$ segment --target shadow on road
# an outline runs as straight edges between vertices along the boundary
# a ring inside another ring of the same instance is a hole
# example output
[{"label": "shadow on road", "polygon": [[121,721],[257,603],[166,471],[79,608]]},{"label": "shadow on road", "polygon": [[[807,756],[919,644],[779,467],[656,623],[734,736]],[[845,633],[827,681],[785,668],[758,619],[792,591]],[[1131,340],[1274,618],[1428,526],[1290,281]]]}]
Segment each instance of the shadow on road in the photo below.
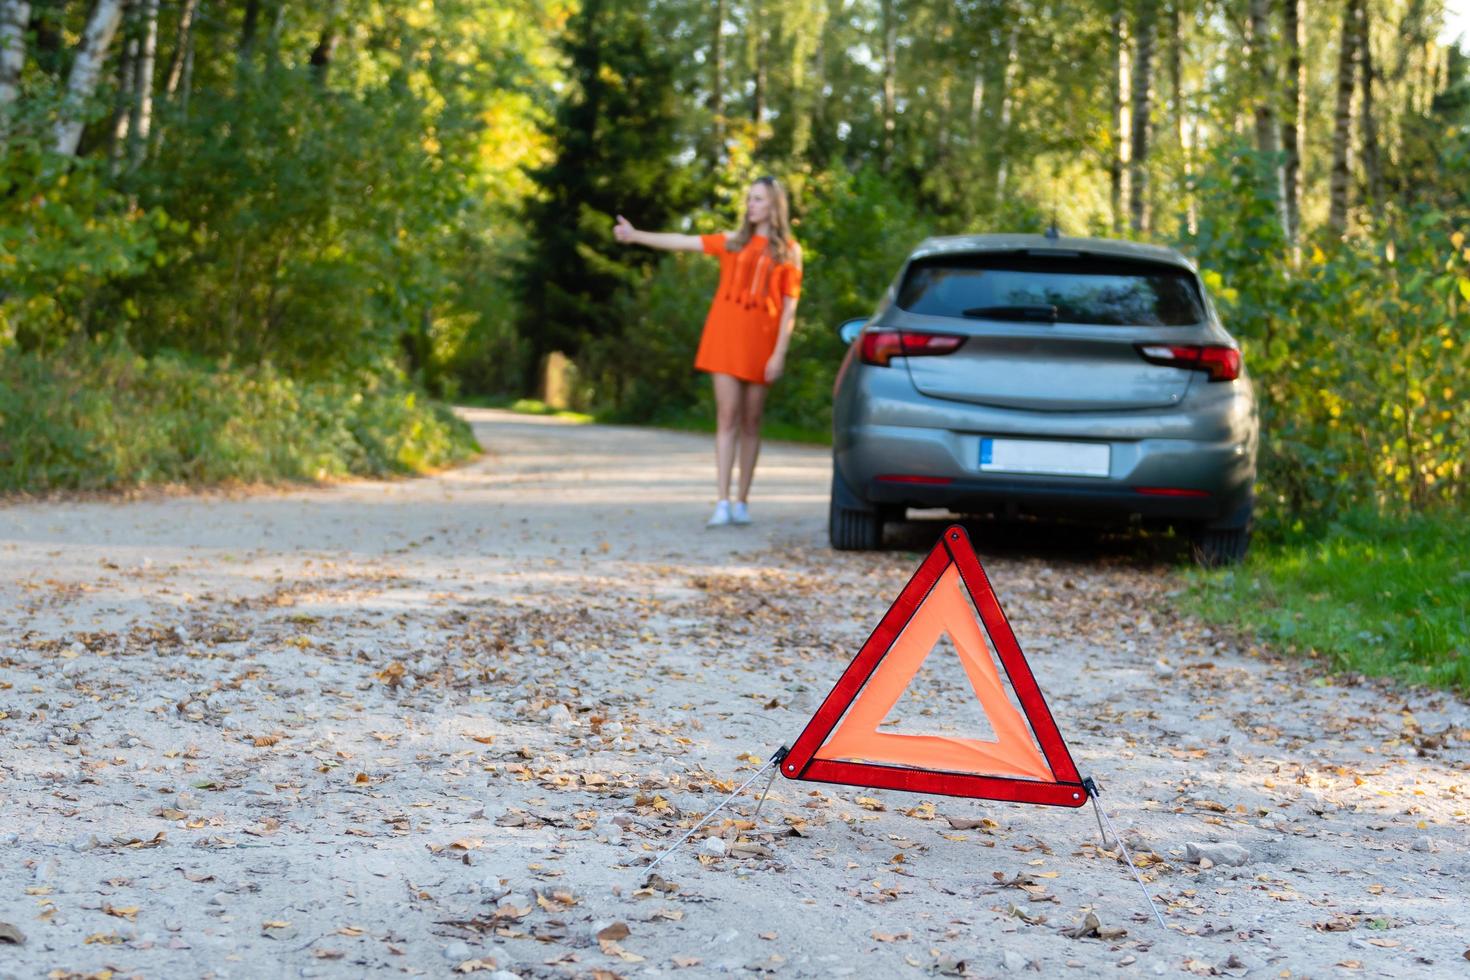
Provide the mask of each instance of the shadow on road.
[{"label": "shadow on road", "polygon": [[1009,520],[980,517],[927,514],[887,526],[883,547],[920,552],[930,549],[944,528],[954,522],[965,527],[980,555],[1016,559],[1036,558],[1053,563],[1151,568],[1189,564],[1191,559],[1187,540],[1163,530],[1024,519]]}]

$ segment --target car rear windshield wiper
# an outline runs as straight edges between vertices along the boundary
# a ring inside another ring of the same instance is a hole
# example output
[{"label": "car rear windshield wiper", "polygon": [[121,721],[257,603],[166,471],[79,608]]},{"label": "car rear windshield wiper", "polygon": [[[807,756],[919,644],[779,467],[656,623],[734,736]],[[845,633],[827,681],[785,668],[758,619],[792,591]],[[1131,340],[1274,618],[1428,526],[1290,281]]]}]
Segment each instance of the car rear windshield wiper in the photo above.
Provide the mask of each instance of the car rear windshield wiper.
[{"label": "car rear windshield wiper", "polygon": [[1006,305],[975,307],[962,310],[964,317],[995,320],[1021,320],[1053,323],[1057,322],[1058,308],[1054,305],[1035,304],[1037,305]]}]

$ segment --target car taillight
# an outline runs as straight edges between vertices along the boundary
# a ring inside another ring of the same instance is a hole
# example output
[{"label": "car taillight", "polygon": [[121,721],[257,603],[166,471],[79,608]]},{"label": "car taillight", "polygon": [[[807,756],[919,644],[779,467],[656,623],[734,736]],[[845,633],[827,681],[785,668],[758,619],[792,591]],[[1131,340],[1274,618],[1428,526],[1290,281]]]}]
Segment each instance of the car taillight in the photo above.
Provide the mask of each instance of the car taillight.
[{"label": "car taillight", "polygon": [[1137,348],[1141,356],[1152,363],[1208,372],[1210,382],[1235,380],[1241,375],[1242,363],[1240,351],[1236,348],[1223,346],[1139,344]]},{"label": "car taillight", "polygon": [[860,355],[863,363],[879,366],[888,366],[892,357],[899,356],[927,356],[948,354],[958,349],[966,339],[961,336],[919,333],[903,331],[879,330],[862,333],[860,343]]}]

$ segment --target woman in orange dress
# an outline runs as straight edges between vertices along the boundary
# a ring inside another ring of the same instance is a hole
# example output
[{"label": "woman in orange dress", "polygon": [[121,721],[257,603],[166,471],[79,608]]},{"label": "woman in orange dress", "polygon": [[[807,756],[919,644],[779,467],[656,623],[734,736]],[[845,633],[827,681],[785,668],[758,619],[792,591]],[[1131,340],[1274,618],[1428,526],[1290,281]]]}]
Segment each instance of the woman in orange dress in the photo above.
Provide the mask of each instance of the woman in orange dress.
[{"label": "woman in orange dress", "polygon": [[[719,286],[708,314],[693,366],[712,375],[717,412],[716,457],[718,498],[708,527],[750,523],[748,496],[759,451],[761,422],[768,386],[782,375],[800,292],[802,273],[801,251],[790,235],[789,203],[783,188],[772,177],[761,177],[747,191],[745,217],[738,232],[700,236],[639,231],[619,214],[613,233],[619,242],[675,251],[701,251],[719,258],[721,271]],[[738,496],[731,502],[730,485],[737,448],[740,461]]]}]

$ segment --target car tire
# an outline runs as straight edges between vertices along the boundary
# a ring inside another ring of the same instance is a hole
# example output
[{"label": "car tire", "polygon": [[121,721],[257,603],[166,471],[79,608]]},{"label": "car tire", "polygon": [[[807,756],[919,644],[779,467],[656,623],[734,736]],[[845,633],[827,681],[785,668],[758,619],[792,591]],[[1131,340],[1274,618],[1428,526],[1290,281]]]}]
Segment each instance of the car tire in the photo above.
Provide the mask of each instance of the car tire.
[{"label": "car tire", "polygon": [[1251,509],[1246,508],[1243,520],[1238,519],[1229,526],[1221,527],[1202,525],[1193,529],[1190,535],[1191,555],[1196,564],[1204,568],[1218,568],[1240,563],[1246,556],[1249,546],[1252,528]]},{"label": "car tire", "polygon": [[829,508],[829,539],[833,549],[845,551],[876,550],[881,546],[884,526],[883,513],[878,509],[856,498],[834,465]]}]

